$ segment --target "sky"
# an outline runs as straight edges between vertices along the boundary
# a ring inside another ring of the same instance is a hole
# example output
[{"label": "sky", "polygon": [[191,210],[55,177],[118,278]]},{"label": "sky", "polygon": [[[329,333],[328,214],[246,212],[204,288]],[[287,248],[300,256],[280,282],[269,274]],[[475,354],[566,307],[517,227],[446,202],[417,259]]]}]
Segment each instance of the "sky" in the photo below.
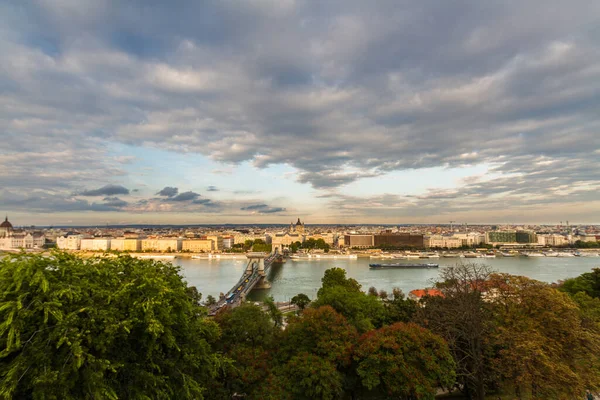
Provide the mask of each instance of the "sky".
[{"label": "sky", "polygon": [[0,2],[0,208],[15,225],[290,223],[299,217],[307,223],[551,223],[600,223],[600,3],[596,0],[485,0],[383,0],[372,2],[360,0],[171,0],[7,0]]}]

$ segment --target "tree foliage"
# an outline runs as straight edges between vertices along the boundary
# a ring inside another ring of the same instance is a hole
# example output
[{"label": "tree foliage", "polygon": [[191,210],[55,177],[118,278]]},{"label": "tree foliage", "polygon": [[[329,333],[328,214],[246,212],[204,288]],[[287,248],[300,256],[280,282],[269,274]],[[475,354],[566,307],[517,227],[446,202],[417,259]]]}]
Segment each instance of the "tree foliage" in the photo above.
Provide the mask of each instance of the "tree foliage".
[{"label": "tree foliage", "polygon": [[300,310],[304,310],[305,309],[307,305],[309,305],[311,301],[309,297],[305,294],[301,293],[299,293],[291,299],[290,303],[296,305]]},{"label": "tree foliage", "polygon": [[566,294],[560,292],[546,284],[528,278],[503,274],[491,276],[490,285],[490,302],[495,305],[494,312],[497,327],[493,339],[499,350],[495,361],[500,375],[503,380],[513,383],[518,392],[530,394],[533,398],[552,398],[563,399],[577,398],[588,388],[596,388],[600,383],[600,332],[588,329],[583,323],[581,312],[576,303]]},{"label": "tree foliage", "polygon": [[56,252],[49,256],[22,254],[5,256],[0,263],[0,398],[38,398],[51,399],[118,398],[202,398],[207,384],[223,364],[223,359],[212,351],[210,344],[218,338],[219,330],[216,324],[206,319],[204,310],[198,303],[200,297],[197,292],[189,290],[181,278],[177,267],[156,261],[135,259],[128,256],[83,259],[64,253]]},{"label": "tree foliage", "polygon": [[363,386],[372,393],[390,396],[392,398],[419,399],[433,399],[439,386],[448,387],[454,383],[454,361],[449,351],[447,343],[440,337],[413,323],[396,323],[364,334],[358,343],[354,358],[358,364],[357,371]]}]

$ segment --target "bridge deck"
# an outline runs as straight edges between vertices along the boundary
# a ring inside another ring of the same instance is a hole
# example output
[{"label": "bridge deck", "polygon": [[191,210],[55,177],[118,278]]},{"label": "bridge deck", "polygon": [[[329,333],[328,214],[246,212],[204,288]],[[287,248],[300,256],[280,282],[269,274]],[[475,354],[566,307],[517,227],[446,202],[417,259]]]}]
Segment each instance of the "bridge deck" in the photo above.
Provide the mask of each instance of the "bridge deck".
[{"label": "bridge deck", "polygon": [[241,277],[238,281],[210,310],[208,315],[213,315],[220,309],[226,307],[235,307],[239,306],[250,292],[262,278],[266,276],[273,262],[281,255],[276,251],[266,256],[264,253],[248,253],[249,264],[253,258],[264,257],[264,272],[260,273],[258,265],[253,266],[251,273],[245,268]]}]

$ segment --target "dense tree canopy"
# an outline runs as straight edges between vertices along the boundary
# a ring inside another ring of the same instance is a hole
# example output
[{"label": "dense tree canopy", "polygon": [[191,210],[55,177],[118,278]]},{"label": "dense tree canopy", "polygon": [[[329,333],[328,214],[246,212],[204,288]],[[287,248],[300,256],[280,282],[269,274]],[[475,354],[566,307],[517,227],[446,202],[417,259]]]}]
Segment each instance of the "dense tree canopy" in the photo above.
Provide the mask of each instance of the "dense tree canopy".
[{"label": "dense tree canopy", "polygon": [[364,334],[359,341],[354,357],[358,364],[357,371],[363,385],[369,391],[376,394],[386,395],[392,398],[419,399],[433,399],[439,386],[448,387],[453,385],[455,377],[454,369],[455,365],[447,344],[442,338],[415,324],[396,323]]},{"label": "dense tree canopy", "polygon": [[16,398],[73,399],[98,398],[202,398],[207,384],[222,364],[222,360],[210,347],[220,334],[217,325],[205,318],[205,313],[198,303],[200,296],[182,281],[178,268],[149,260],[134,259],[128,256],[84,259],[58,252],[48,256],[22,254],[5,256],[0,262],[0,381],[0,397],[7,399]]}]

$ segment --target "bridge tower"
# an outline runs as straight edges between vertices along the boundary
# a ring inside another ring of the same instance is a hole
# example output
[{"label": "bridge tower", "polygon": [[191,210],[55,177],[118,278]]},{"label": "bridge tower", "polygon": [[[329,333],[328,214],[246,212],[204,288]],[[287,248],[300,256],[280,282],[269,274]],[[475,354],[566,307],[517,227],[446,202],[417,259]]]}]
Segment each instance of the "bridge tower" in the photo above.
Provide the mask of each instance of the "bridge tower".
[{"label": "bridge tower", "polygon": [[264,253],[247,253],[248,263],[246,269],[246,274],[251,274],[256,267],[257,272],[260,277],[258,281],[254,286],[254,289],[267,289],[271,288],[271,283],[267,279],[265,269],[265,265],[264,260],[266,256]]}]

